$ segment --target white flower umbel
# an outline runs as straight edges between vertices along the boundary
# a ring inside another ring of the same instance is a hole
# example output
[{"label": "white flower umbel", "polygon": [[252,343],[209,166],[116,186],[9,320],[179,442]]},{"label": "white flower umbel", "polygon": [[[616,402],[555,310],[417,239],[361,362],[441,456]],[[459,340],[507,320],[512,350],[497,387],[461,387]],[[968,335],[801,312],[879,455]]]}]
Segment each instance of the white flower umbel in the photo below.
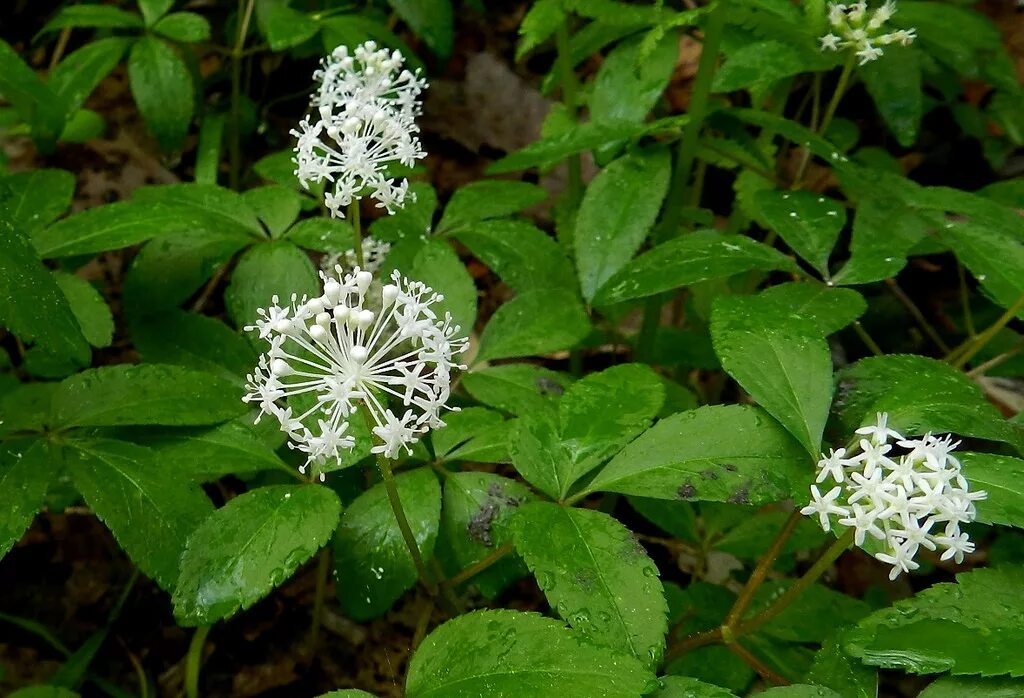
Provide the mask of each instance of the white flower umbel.
[{"label": "white flower umbel", "polygon": [[[828,532],[833,524],[854,529],[854,543],[861,547],[869,536],[881,542],[884,549],[874,554],[877,559],[892,566],[890,580],[919,567],[913,558],[921,547],[931,550],[942,548],[941,560],[955,559],[958,564],[975,549],[967,534],[960,531],[960,524],[974,521],[975,502],[988,496],[984,491],[972,492],[961,472],[960,462],[951,454],[959,444],[948,436],[941,438],[928,434],[920,439],[906,439],[888,426],[888,414],[878,413],[875,424],[860,428],[855,433],[862,435],[855,456],[840,448],[819,460],[817,483],[811,486],[811,502],[800,511],[806,516],[817,516],[823,529]],[[894,445],[901,449],[901,455],[892,453]]]},{"label": "white flower umbel", "polygon": [[866,2],[857,2],[849,4],[830,3],[828,17],[831,31],[819,39],[822,50],[840,51],[849,49],[854,51],[861,66],[884,55],[882,47],[896,43],[905,46],[910,45],[916,37],[916,29],[902,29],[890,32],[882,32],[884,26],[896,12],[896,3],[892,0],[888,0],[876,9],[869,11]]},{"label": "white flower umbel", "polygon": [[354,447],[354,439],[348,432],[350,420],[368,417],[375,439],[372,451],[393,459],[430,429],[445,426],[440,414],[449,399],[452,369],[466,369],[453,360],[469,346],[447,312],[441,319],[433,307],[444,298],[420,282],[405,280],[398,271],[392,273],[391,283],[381,286],[370,273],[357,268],[346,274],[339,265],[334,276],[322,272],[323,295],[310,299],[292,296],[291,303],[281,306],[276,295],[270,308],[258,310],[259,319],[245,330],[256,331],[270,346],[248,379],[248,392],[243,400],[257,404],[261,413],[275,417],[289,437],[289,446],[308,454],[302,473],[310,466],[323,479],[323,466]]},{"label": "white flower umbel", "polygon": [[408,181],[388,179],[385,172],[387,165],[396,162],[409,167],[425,155],[419,143],[416,119],[420,112],[419,96],[427,83],[404,67],[402,53],[381,49],[371,40],[350,51],[341,45],[323,60],[321,68],[313,74],[320,83],[319,91],[311,97],[314,114],[304,119],[292,134],[297,137],[295,174],[306,188],[310,182],[333,182],[325,193],[325,204],[334,217],[344,217],[343,209],[353,201],[369,195],[390,213],[401,207],[408,192]]},{"label": "white flower umbel", "polygon": [[[375,274],[383,263],[391,249],[390,243],[378,240],[370,235],[362,239],[362,250],[365,262],[360,267],[365,271]],[[357,252],[353,249],[349,249],[341,253],[337,253],[326,256],[321,264],[322,269],[329,272],[333,270],[340,264],[345,269],[352,269],[358,266]]]}]

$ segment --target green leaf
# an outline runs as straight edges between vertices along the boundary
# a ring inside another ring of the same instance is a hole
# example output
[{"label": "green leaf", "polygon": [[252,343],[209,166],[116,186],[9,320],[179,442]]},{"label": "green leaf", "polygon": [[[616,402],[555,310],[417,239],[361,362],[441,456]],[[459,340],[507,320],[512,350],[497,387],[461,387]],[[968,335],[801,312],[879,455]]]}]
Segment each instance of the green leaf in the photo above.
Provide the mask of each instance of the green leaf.
[{"label": "green leaf", "polygon": [[671,160],[667,150],[660,149],[649,152],[628,154],[614,161],[600,172],[588,186],[577,215],[575,227],[574,250],[582,295],[588,302],[592,301],[600,288],[631,259],[643,243],[656,219],[667,191],[671,169]]},{"label": "green leaf", "polygon": [[242,195],[242,200],[256,214],[266,227],[272,238],[280,237],[296,220],[300,212],[301,197],[297,193],[282,186],[273,185],[246,190]]},{"label": "green leaf", "polygon": [[851,257],[833,279],[834,283],[848,285],[868,283],[894,277],[906,264],[906,258],[914,246],[928,234],[927,224],[915,211],[907,210],[905,205],[898,201],[869,198],[859,203],[854,219],[851,244]]},{"label": "green leaf", "polygon": [[606,513],[584,509],[572,509],[546,502],[536,502],[520,507],[513,524],[515,546],[534,574],[549,603],[571,626],[596,644],[630,654],[649,667],[657,666],[664,651],[668,610],[657,568],[627,528]]},{"label": "green leaf", "polygon": [[[406,546],[387,496],[384,484],[378,483],[355,499],[346,510],[334,538],[333,551],[338,600],[344,614],[360,623],[376,617],[386,612],[399,597],[416,583],[417,573],[412,557]],[[436,478],[428,467],[398,474],[395,478],[398,494],[421,555],[425,561],[432,557],[437,538],[441,509],[441,490]]]},{"label": "green leaf", "polygon": [[[588,103],[590,118],[596,122],[617,121],[641,123],[662,97],[677,62],[679,51],[679,34],[672,30],[663,33],[643,56],[643,37],[638,37],[624,40],[608,53],[594,78]],[[613,144],[598,150],[598,155],[609,156],[617,147]]]},{"label": "green leaf", "polygon": [[105,347],[110,345],[114,330],[114,323],[110,308],[95,287],[87,281],[72,274],[57,271],[53,272],[56,283],[65,296],[76,319],[83,335],[90,344],[96,347]]},{"label": "green leaf", "polygon": [[783,313],[803,317],[815,324],[822,336],[830,335],[850,325],[866,311],[868,306],[863,296],[852,289],[838,288],[814,282],[790,282],[771,287],[761,292],[757,297],[775,303]]},{"label": "green leaf", "polygon": [[201,215],[210,233],[248,233],[253,239],[265,239],[265,234],[255,212],[246,202],[242,195],[224,187],[194,183],[180,183],[176,184],[143,187],[133,192],[133,201],[150,204],[156,203],[188,208]]},{"label": "green leaf", "polygon": [[924,109],[924,99],[920,55],[918,51],[891,47],[880,59],[861,66],[858,71],[882,118],[901,146],[906,148],[912,146],[917,138]]},{"label": "green leaf", "polygon": [[20,383],[0,397],[0,434],[8,434],[19,431],[41,432],[52,423],[51,414],[52,397],[58,387],[56,383],[34,382],[36,383]]},{"label": "green leaf", "polygon": [[[536,498],[528,488],[518,482],[495,474],[483,472],[458,472],[444,478],[444,486],[440,544],[447,551],[452,561],[461,570],[487,557],[499,546],[510,540],[509,523],[520,505]],[[469,584],[477,587],[485,597],[493,598],[512,582],[526,574],[525,566],[514,556],[507,556],[471,578]]]},{"label": "green leaf", "polygon": [[1006,420],[984,396],[978,385],[950,365],[940,361],[917,355],[888,355],[863,359],[839,372],[839,389],[842,424],[845,432],[852,434],[854,429],[874,419],[876,412],[888,412],[890,427],[907,436],[930,433],[950,433],[1009,443],[1024,450],[1024,427]]},{"label": "green leaf", "polygon": [[814,458],[820,451],[822,436],[829,412],[833,390],[831,354],[828,345],[815,323],[801,316],[780,312],[773,305],[755,297],[720,297],[715,301],[711,322],[712,338],[723,367],[751,396],[796,437]]},{"label": "green leaf", "polygon": [[[978,223],[969,222],[948,222],[938,230],[940,238],[952,247],[957,256],[981,284],[987,293],[1001,306],[1010,307],[1024,295],[1024,240],[1016,230],[1012,233]],[[1017,315],[1024,318],[1024,310]]]},{"label": "green leaf", "polygon": [[[91,356],[90,350],[67,300],[53,276],[34,253],[28,241],[0,214],[0,297],[6,299],[0,306],[0,324],[26,342],[34,342],[49,353],[61,357],[68,357],[80,365],[87,365]],[[0,183],[0,203],[5,203],[4,190]]]},{"label": "green leaf", "polygon": [[811,668],[805,679],[814,684],[828,687],[836,691],[844,698],[877,698],[879,681],[877,671],[852,658],[843,651],[846,632],[845,628],[826,639],[821,648],[816,654]]},{"label": "green leaf", "polygon": [[520,24],[519,29],[520,38],[516,51],[516,60],[520,60],[528,53],[553,35],[566,19],[566,11],[563,0],[540,0],[534,2]]},{"label": "green leaf", "polygon": [[725,235],[707,230],[684,235],[661,244],[631,261],[608,280],[594,298],[595,305],[606,305],[636,298],[642,298],[707,280],[726,277],[742,272],[754,270],[766,271],[776,270],[797,271],[792,261],[774,249],[743,236]]},{"label": "green leaf", "polygon": [[793,684],[793,685],[774,687],[762,692],[758,694],[767,698],[841,698],[840,694],[830,688],[803,684]]},{"label": "green leaf", "polygon": [[54,169],[37,169],[26,172],[18,173],[0,179],[0,185],[6,190],[2,193],[6,216],[17,230],[23,234],[29,235],[51,223],[62,215],[70,205],[75,190],[75,178],[73,174],[64,170]]},{"label": "green leaf", "polygon": [[[463,451],[468,445],[470,451],[480,450],[470,445],[476,439],[481,439],[481,447],[485,450],[501,450],[501,454],[495,462],[500,462],[507,457],[506,439],[509,424],[499,412],[482,407],[470,407],[445,415],[446,426],[431,432],[431,440],[435,456],[451,461],[451,454]],[[500,444],[492,444],[491,432],[501,433]]]},{"label": "green leaf", "polygon": [[557,242],[545,233],[528,222],[514,220],[491,220],[477,223],[470,227],[455,232],[454,236],[506,283],[516,291],[523,292],[541,288],[548,289],[555,288],[574,289],[572,265]]},{"label": "green leaf", "polygon": [[205,228],[168,235],[149,241],[136,256],[127,275],[124,286],[125,309],[133,316],[160,315],[177,308],[196,293],[210,277],[239,251],[252,243],[252,238],[244,232],[228,228],[222,231]]},{"label": "green leaf", "polygon": [[533,412],[551,410],[572,381],[571,377],[533,364],[519,363],[478,368],[463,375],[462,384],[469,394],[480,402],[512,414],[521,415]]},{"label": "green leaf", "polygon": [[512,434],[509,446],[510,454],[517,469],[527,480],[552,497],[564,498],[578,479],[609,458],[646,429],[661,409],[665,393],[659,377],[644,364],[624,364],[590,375],[569,387],[560,401],[558,416],[543,411],[526,414]]},{"label": "green leaf", "polygon": [[985,490],[988,494],[988,498],[977,503],[977,520],[989,524],[999,524],[1024,528],[1024,460],[1007,456],[993,454],[964,452],[957,455],[963,467],[963,473],[970,483],[972,490]]},{"label": "green leaf", "polygon": [[[855,623],[868,614],[871,609],[866,603],[819,584],[813,584],[805,589],[793,603],[759,629],[760,633],[785,641],[803,643],[822,643],[837,628]],[[769,580],[760,587],[748,612],[748,617],[752,617],[766,608],[787,589],[791,582],[778,580]]]},{"label": "green leaf", "polygon": [[478,291],[472,278],[464,265],[449,243],[443,240],[432,239],[427,241],[415,256],[409,272],[411,277],[425,284],[445,297],[432,308],[439,318],[443,318],[446,312],[451,313],[455,323],[460,326],[463,335],[467,335],[471,332],[476,320]]},{"label": "green leaf", "polygon": [[150,130],[164,150],[174,150],[180,148],[192,119],[194,107],[194,89],[191,75],[186,65],[170,46],[163,41],[151,36],[144,36],[132,46],[129,57],[128,68],[131,90],[137,106]]},{"label": "green leaf", "polygon": [[1019,622],[1024,610],[1024,599],[1019,592],[1024,580],[1024,569],[1009,565],[993,569],[979,569],[957,575],[957,584],[941,583],[919,592],[914,596],[871,614],[850,631],[846,638],[846,650],[868,664],[885,668],[897,668],[912,673],[935,673],[949,671],[954,675],[977,674],[988,676],[1006,674],[1016,677],[1024,675],[1024,656],[1015,649],[1024,644],[1024,626]]},{"label": "green leaf", "polygon": [[138,29],[142,27],[142,22],[138,15],[117,8],[109,5],[89,4],[66,6],[40,30],[40,34],[67,28],[99,28],[122,29]]},{"label": "green leaf", "polygon": [[526,182],[503,180],[480,180],[468,184],[456,190],[446,206],[438,228],[438,232],[448,232],[482,220],[505,217],[543,202],[548,196],[547,191],[540,186]]},{"label": "green leaf", "polygon": [[147,26],[151,26],[164,16],[176,0],[137,0],[139,8],[141,11],[144,19]]},{"label": "green leaf", "polygon": [[305,249],[328,253],[341,253],[354,248],[355,234],[350,224],[344,221],[332,218],[317,217],[299,221],[284,234],[283,238]]},{"label": "green leaf", "polygon": [[181,367],[155,364],[135,365],[120,364],[84,371],[62,382],[53,399],[54,424],[63,427],[138,425],[200,425],[217,423],[239,415],[246,410],[239,391],[235,386],[214,375]]},{"label": "green leaf", "polygon": [[95,207],[69,217],[33,234],[32,243],[42,258],[66,257],[91,254],[131,246],[155,237],[191,231],[208,225],[202,214],[177,206],[132,202],[116,203]]},{"label": "green leaf", "polygon": [[202,115],[199,129],[194,170],[194,179],[197,184],[206,185],[216,185],[218,174],[227,113],[210,110]]},{"label": "green leaf", "polygon": [[261,487],[234,498],[203,521],[188,538],[181,556],[180,575],[173,595],[174,613],[179,623],[188,626],[208,625],[249,607],[280,585],[325,544],[337,525],[341,506],[335,493],[328,488],[313,484]]},{"label": "green leaf", "polygon": [[200,370],[240,385],[246,374],[252,371],[256,364],[257,357],[249,342],[219,320],[198,314],[175,310],[169,310],[132,324],[132,337],[137,348],[147,362],[169,364]]},{"label": "green leaf", "polygon": [[110,37],[92,41],[81,48],[67,55],[48,75],[48,85],[64,102],[68,115],[78,110],[99,84],[120,62],[131,43],[131,39],[118,37]]},{"label": "green leaf", "polygon": [[451,0],[387,0],[398,16],[442,59],[451,56],[454,40],[454,15]]},{"label": "green leaf", "polygon": [[[712,546],[715,550],[727,553],[743,560],[757,560],[770,546],[776,535],[785,524],[788,513],[778,509],[744,514],[742,519],[734,525],[729,525],[724,533],[719,532]],[[802,519],[782,549],[782,554],[791,554],[798,551],[819,548],[831,540],[812,519]],[[709,516],[705,511],[705,517]]]},{"label": "green leaf", "polygon": [[482,332],[476,362],[519,356],[539,355],[572,348],[590,333],[590,321],[581,303],[573,293],[559,289],[529,291],[518,295],[498,308]]},{"label": "green leaf", "polygon": [[1022,684],[1020,680],[1008,678],[978,678],[945,676],[939,678],[919,694],[919,698],[1019,698],[1022,690]]},{"label": "green leaf", "polygon": [[793,250],[818,270],[825,278],[829,278],[828,259],[841,231],[846,223],[846,211],[839,202],[811,192],[784,192],[776,190],[766,190],[757,193],[754,198],[760,220],[765,226],[778,233]]},{"label": "green leaf", "polygon": [[653,698],[736,698],[735,694],[725,689],[715,685],[703,682],[695,678],[680,676],[666,676],[659,678],[660,689],[649,695]]},{"label": "green leaf", "polygon": [[43,504],[49,484],[56,479],[59,454],[54,454],[54,448],[46,441],[39,439],[22,439],[4,442],[0,447],[0,491],[4,491],[4,505],[0,512],[0,559],[4,556],[22,536]]},{"label": "green leaf", "polygon": [[202,16],[192,12],[176,12],[167,15],[158,20],[153,27],[153,31],[167,38],[184,43],[194,43],[208,41],[211,35],[211,30],[208,21]]},{"label": "green leaf", "polygon": [[583,696],[627,697],[643,694],[654,682],[654,677],[633,658],[593,645],[557,621],[534,614],[508,610],[470,612],[447,622],[427,636],[410,661],[406,687],[408,698],[477,698],[482,695]]},{"label": "green leaf", "polygon": [[30,128],[31,135],[41,150],[47,152],[52,150],[65,125],[66,108],[62,99],[46,84],[37,75],[20,57],[6,41],[0,39],[0,93]]},{"label": "green leaf", "polygon": [[642,135],[657,126],[621,120],[613,121],[594,121],[584,122],[554,136],[544,137],[490,165],[486,172],[491,175],[500,174],[549,164],[562,160],[571,155]]},{"label": "green leaf", "polygon": [[803,450],[783,428],[757,408],[733,405],[703,407],[663,419],[626,447],[603,468],[586,488],[587,492],[603,491],[664,499],[706,500],[759,505],[775,502],[803,489],[812,472],[811,464]]},{"label": "green leaf", "polygon": [[257,3],[259,24],[261,31],[266,37],[271,50],[277,52],[299,45],[315,36],[320,28],[316,20],[308,14],[289,7],[287,0],[270,1]]},{"label": "green leaf", "polygon": [[120,544],[142,571],[154,579],[165,591],[173,588],[178,576],[178,561],[187,538],[206,516],[214,510],[212,505],[200,487],[193,481],[162,467],[152,451],[137,445],[109,439],[75,439],[65,453],[65,459],[77,489],[81,492],[89,506],[112,531]]},{"label": "green leaf", "polygon": [[146,436],[143,443],[154,450],[160,466],[176,473],[181,477],[212,482],[224,476],[268,470],[291,472],[293,468],[285,464],[254,430],[248,415],[210,429],[173,430]]},{"label": "green leaf", "polygon": [[737,91],[743,89],[764,88],[779,80],[805,71],[809,69],[797,48],[777,40],[767,40],[750,43],[745,43],[727,54],[725,62],[714,74],[712,89],[716,93]]},{"label": "green leaf", "polygon": [[276,295],[285,303],[294,292],[300,298],[305,295],[311,298],[320,294],[320,286],[315,267],[304,252],[290,242],[276,241],[254,246],[241,257],[232,275],[231,282],[225,292],[225,303],[228,315],[238,328],[245,326],[257,320],[257,309],[266,307],[272,303],[272,297]]}]

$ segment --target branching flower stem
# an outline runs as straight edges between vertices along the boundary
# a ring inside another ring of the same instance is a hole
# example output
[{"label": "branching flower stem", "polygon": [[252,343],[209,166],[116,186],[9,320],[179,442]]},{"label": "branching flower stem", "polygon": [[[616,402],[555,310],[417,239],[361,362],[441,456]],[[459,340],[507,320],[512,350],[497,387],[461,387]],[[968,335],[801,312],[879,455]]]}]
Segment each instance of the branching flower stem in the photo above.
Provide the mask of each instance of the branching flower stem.
[{"label": "branching flower stem", "polygon": [[810,585],[817,581],[854,540],[855,529],[849,529],[830,546],[806,573],[795,582],[771,605],[745,622],[740,619],[753,597],[799,520],[800,514],[795,511],[782,528],[769,549],[759,562],[722,626],[691,635],[684,638],[666,652],[666,662],[697,648],[721,642],[731,646],[741,636],[748,634],[776,616],[791,605]]}]

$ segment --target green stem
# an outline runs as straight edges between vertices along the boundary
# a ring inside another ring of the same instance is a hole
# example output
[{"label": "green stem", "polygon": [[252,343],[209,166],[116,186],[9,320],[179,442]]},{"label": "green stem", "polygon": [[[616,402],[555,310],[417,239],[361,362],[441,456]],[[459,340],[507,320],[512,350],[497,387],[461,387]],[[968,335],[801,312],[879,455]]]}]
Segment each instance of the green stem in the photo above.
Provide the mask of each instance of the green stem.
[{"label": "green stem", "polygon": [[942,339],[935,328],[930,324],[924,314],[907,294],[899,287],[894,279],[891,278],[886,280],[886,285],[893,294],[910,314],[929,338],[944,354],[948,354],[950,349]]},{"label": "green stem", "polygon": [[738,625],[735,629],[736,636],[748,634],[770,620],[774,618],[791,605],[804,591],[821,577],[850,545],[854,541],[855,528],[848,528],[823,554],[808,571],[787,589],[774,603],[749,620]]},{"label": "green stem", "polygon": [[970,305],[970,301],[969,290],[967,285],[966,272],[963,264],[958,261],[957,265],[959,285],[960,297],[965,327],[968,337],[973,338],[976,334],[976,329],[973,316]]},{"label": "green stem", "polygon": [[736,626],[738,622],[751,603],[757,590],[764,581],[787,540],[789,539],[802,517],[799,510],[794,510],[787,519],[782,528],[776,536],[770,547],[761,558],[735,602],[725,620],[724,625],[731,628]]},{"label": "green stem", "polygon": [[378,463],[387,496],[400,530],[401,534],[413,560],[419,578],[432,596],[437,596],[437,586],[428,572],[420,553],[415,537],[409,524],[400,499],[396,482],[393,474],[391,461],[382,455],[378,455]]},{"label": "green stem", "polygon": [[636,345],[636,356],[637,360],[650,363],[653,357],[661,318],[661,311],[663,304],[661,294],[657,294],[646,299],[644,306],[641,326]]},{"label": "green stem", "polygon": [[880,356],[884,355],[884,352],[877,343],[868,333],[860,321],[855,321],[852,326],[862,341],[875,356]]},{"label": "green stem", "polygon": [[1015,318],[1024,306],[1024,294],[1022,294],[993,324],[974,337],[969,339],[962,345],[953,350],[947,359],[953,366],[959,369],[964,367],[978,352],[986,346],[989,341],[1011,321]]},{"label": "green stem", "polygon": [[698,148],[700,135],[709,109],[712,82],[718,61],[728,7],[728,0],[719,0],[710,16],[704,32],[702,51],[688,109],[689,119],[678,145],[675,163],[666,200],[667,202],[657,237],[663,239],[673,236],[681,223],[682,215],[687,198],[686,194]]},{"label": "green stem", "polygon": [[[816,115],[817,109],[812,113],[812,128],[816,134],[824,134],[831,122],[842,98],[846,91],[856,63],[856,54],[850,54],[844,66],[821,123],[817,123]],[[791,189],[799,189],[802,184],[803,177],[810,160],[810,150],[805,151]],[[820,77],[816,76],[817,81],[815,86],[820,93]],[[817,107],[818,98],[815,96],[815,107]]]},{"label": "green stem", "polygon": [[330,565],[330,553],[328,547],[323,547],[320,552],[318,558],[315,593],[310,632],[309,649],[310,657],[315,656],[318,644],[322,613]]},{"label": "green stem", "polygon": [[241,83],[242,61],[244,57],[244,46],[255,3],[255,0],[239,0],[238,7],[239,24],[236,42],[231,53],[231,109],[232,127],[230,149],[230,186],[237,191],[239,184],[241,161]]},{"label": "green stem", "polygon": [[358,199],[354,199],[349,205],[348,210],[349,221],[353,228],[354,232],[354,249],[356,256],[357,264],[361,267],[365,264],[362,240],[362,235],[360,215],[360,207]]},{"label": "green stem", "polygon": [[512,544],[504,544],[493,551],[488,555],[480,560],[468,566],[447,580],[446,585],[453,587],[457,587],[488,568],[502,559],[507,555],[512,552],[513,548]]},{"label": "green stem", "polygon": [[185,671],[185,690],[187,698],[199,698],[198,685],[205,641],[212,626],[201,626],[195,630],[186,656]]},{"label": "green stem", "polygon": [[[574,122],[577,117],[576,95],[577,91],[577,81],[571,58],[569,30],[569,20],[567,16],[556,32],[557,61],[563,102]],[[575,210],[582,197],[582,171],[581,156],[578,152],[567,158],[567,195],[569,210]],[[568,238],[575,226],[568,226],[564,233],[562,243],[568,245]]]}]

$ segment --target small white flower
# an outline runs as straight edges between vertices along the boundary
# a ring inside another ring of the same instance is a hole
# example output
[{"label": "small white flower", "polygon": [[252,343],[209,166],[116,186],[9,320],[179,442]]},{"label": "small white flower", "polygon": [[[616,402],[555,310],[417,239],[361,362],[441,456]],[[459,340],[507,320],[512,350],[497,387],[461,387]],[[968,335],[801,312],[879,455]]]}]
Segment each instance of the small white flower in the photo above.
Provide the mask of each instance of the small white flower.
[{"label": "small white flower", "polygon": [[311,99],[315,114],[314,122],[307,116],[291,134],[297,137],[295,173],[305,188],[311,182],[331,181],[335,187],[325,193],[325,204],[334,217],[344,217],[343,209],[352,202],[368,194],[390,213],[401,207],[408,192],[408,182],[386,178],[386,168],[389,163],[400,163],[409,168],[425,155],[420,146],[415,119],[420,113],[419,96],[427,82],[403,67],[402,53],[378,48],[375,42],[368,41],[354,49],[352,56],[346,46],[337,47],[322,63],[322,67],[313,76],[321,85]]},{"label": "small white flower", "polygon": [[352,269],[357,266],[375,275],[391,250],[391,243],[378,240],[372,236],[367,236],[362,240],[363,264],[358,263],[357,254],[354,249],[348,249],[341,253],[337,253],[326,256],[321,263],[322,270],[329,272],[335,269],[339,264],[345,269]]},{"label": "small white flower", "polygon": [[[888,425],[888,414],[879,413],[874,424],[858,429],[857,434],[869,437],[858,440],[859,453],[851,457],[841,448],[819,460],[816,484],[811,486],[811,502],[800,511],[806,515],[817,515],[824,531],[830,530],[829,514],[839,514],[838,525],[854,528],[854,543],[863,546],[867,535],[884,542],[885,550],[875,553],[876,559],[891,565],[890,580],[919,567],[914,558],[919,549],[936,550],[942,547],[941,559],[962,562],[965,555],[974,551],[974,545],[959,526],[975,519],[975,502],[987,496],[985,492],[971,492],[958,460],[951,454],[960,443],[947,436],[941,438],[928,434],[919,439],[905,439]],[[830,481],[837,484],[823,497],[816,485]],[[889,438],[895,439],[903,454],[893,453]]]},{"label": "small white flower", "polygon": [[[349,431],[350,419],[368,419],[377,442],[372,451],[394,459],[430,429],[445,425],[440,415],[450,394],[451,373],[455,369],[466,369],[453,359],[469,345],[448,314],[439,319],[433,307],[444,298],[420,282],[405,280],[397,270],[391,276],[392,283],[381,286],[370,273],[356,268],[345,274],[339,265],[336,277],[322,272],[323,295],[310,299],[292,297],[290,307],[280,308],[276,296],[272,307],[259,310],[260,319],[246,331],[257,330],[270,346],[249,378],[245,401],[257,404],[261,414],[273,415],[290,438],[289,446],[308,455],[302,471],[311,466],[323,474],[322,465],[337,460],[356,443]],[[391,406],[400,406],[402,417],[396,417]],[[306,424],[315,418],[317,427],[310,429]],[[294,408],[305,410],[294,416]],[[278,403],[291,400],[287,407]]]},{"label": "small white flower", "polygon": [[886,34],[882,30],[896,12],[896,3],[892,0],[887,0],[881,6],[872,11],[868,9],[867,3],[862,1],[849,4],[830,3],[828,16],[831,32],[819,38],[821,51],[853,50],[862,66],[883,56],[883,51],[881,47],[896,43],[907,47],[917,38],[915,29],[900,29]]}]

